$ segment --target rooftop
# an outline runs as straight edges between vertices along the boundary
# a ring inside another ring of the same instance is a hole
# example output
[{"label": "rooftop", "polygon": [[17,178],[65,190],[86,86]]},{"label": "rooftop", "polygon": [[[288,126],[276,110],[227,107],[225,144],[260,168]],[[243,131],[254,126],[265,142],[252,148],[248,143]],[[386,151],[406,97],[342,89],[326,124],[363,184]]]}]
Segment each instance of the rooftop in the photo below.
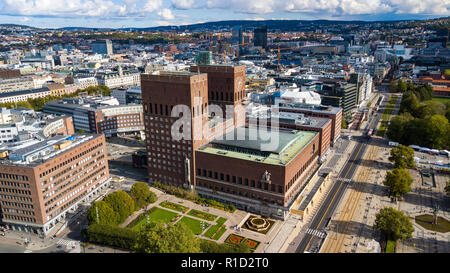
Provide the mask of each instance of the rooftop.
[{"label": "rooftop", "polygon": [[84,135],[59,136],[61,135],[52,137],[42,141],[36,140],[35,139],[26,141],[2,148],[2,151],[8,150],[9,154],[9,158],[5,159],[0,159],[0,165],[12,165],[21,166],[25,165],[30,167],[34,167],[48,161],[59,154],[63,153],[76,148],[83,143],[91,139],[102,136],[98,134],[94,135]]},{"label": "rooftop", "polygon": [[[267,164],[279,165],[286,166],[297,154],[301,152],[304,148],[318,133],[312,132],[292,130],[268,131],[269,130],[239,127],[228,133],[224,136],[222,140],[217,139],[206,145],[198,149],[198,152],[202,152],[221,155],[246,160],[255,161]],[[273,146],[271,141],[275,143]]]}]

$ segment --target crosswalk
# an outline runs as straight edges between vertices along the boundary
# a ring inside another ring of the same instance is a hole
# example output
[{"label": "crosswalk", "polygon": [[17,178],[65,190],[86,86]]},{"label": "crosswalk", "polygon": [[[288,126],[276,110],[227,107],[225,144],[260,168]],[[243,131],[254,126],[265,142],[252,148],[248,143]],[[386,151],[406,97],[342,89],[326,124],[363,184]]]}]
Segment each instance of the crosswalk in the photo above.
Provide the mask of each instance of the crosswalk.
[{"label": "crosswalk", "polygon": [[57,242],[58,245],[73,246],[75,242],[76,241],[61,239]]},{"label": "crosswalk", "polygon": [[321,238],[325,238],[326,236],[327,235],[323,232],[309,228],[308,228],[306,232],[307,233],[315,236]]}]

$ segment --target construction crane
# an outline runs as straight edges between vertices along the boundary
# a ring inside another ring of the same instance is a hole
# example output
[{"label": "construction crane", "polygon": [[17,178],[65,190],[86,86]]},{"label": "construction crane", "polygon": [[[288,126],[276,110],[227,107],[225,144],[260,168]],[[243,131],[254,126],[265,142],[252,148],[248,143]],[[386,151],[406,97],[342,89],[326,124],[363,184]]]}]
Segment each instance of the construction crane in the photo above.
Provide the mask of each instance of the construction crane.
[{"label": "construction crane", "polygon": [[224,52],[225,53],[211,53],[214,55],[219,55],[224,57],[224,61],[226,65],[227,63],[227,59],[228,55]]},{"label": "construction crane", "polygon": [[280,67],[280,55],[281,57],[280,51],[283,50],[289,50],[294,48],[280,48],[279,45],[277,49],[271,49],[269,50],[270,52],[277,51],[278,67],[279,69]]},{"label": "construction crane", "polygon": [[242,45],[246,45],[251,43],[243,43],[241,44],[236,44],[237,48],[236,47],[237,50],[236,57],[239,57],[239,47]]}]

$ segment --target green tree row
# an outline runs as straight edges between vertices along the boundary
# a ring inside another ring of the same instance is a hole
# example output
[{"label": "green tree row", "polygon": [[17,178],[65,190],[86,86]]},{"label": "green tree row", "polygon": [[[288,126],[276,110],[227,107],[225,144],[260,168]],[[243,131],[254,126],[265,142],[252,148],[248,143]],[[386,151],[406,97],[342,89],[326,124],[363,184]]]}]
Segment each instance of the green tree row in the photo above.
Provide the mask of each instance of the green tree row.
[{"label": "green tree row", "polygon": [[150,203],[154,203],[157,199],[156,195],[150,191],[149,187],[146,183],[138,182],[133,185],[130,191],[132,195],[130,195],[123,191],[117,191],[109,194],[101,201],[95,202],[88,211],[87,218],[90,224],[96,223],[94,224],[110,225],[114,226],[124,222],[128,216],[132,214],[135,211]]},{"label": "green tree row", "polygon": [[105,86],[99,85],[101,86],[89,87],[84,89],[80,89],[75,92],[71,94],[67,94],[60,96],[50,96],[38,98],[33,98],[35,99],[29,98],[27,101],[23,101],[15,103],[11,102],[9,103],[0,103],[0,107],[5,107],[9,109],[19,107],[31,109],[38,111],[41,111],[46,103],[55,101],[60,100],[66,98],[71,98],[79,96],[82,93],[86,93],[89,95],[99,95],[108,96],[111,94],[112,90]]},{"label": "green tree row", "polygon": [[243,245],[235,246],[224,244],[219,244],[215,242],[204,240],[196,237],[192,231],[185,225],[181,223],[176,225],[170,224],[166,224],[159,222],[152,222],[142,226],[138,231],[128,228],[122,228],[115,226],[96,224],[91,225],[82,232],[83,238],[88,242],[122,248],[141,253],[249,253],[250,249]]}]

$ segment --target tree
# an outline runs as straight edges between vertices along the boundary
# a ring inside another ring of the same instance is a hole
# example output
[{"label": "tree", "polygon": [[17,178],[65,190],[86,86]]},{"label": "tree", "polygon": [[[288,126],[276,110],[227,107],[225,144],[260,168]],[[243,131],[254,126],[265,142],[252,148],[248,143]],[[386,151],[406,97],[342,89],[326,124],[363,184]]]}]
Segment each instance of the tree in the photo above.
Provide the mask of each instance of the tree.
[{"label": "tree", "polygon": [[405,129],[406,129],[409,122],[415,118],[409,113],[407,112],[405,113],[404,113],[394,117],[390,122],[389,127],[388,125],[387,135],[389,139],[399,142],[404,143],[405,133]]},{"label": "tree", "polygon": [[125,192],[120,190],[107,195],[104,199],[105,202],[109,204],[118,215],[118,223],[120,223],[124,222],[127,217],[133,212],[135,207],[134,200]]},{"label": "tree", "polygon": [[419,100],[416,95],[412,92],[406,92],[404,95],[400,104],[400,113],[408,112],[413,114],[415,116],[414,114],[416,109],[419,107]]},{"label": "tree", "polygon": [[381,231],[388,239],[396,241],[397,239],[404,240],[412,238],[412,234],[414,230],[413,226],[408,216],[404,215],[401,211],[396,210],[390,207],[380,210],[375,219],[374,228]]},{"label": "tree", "polygon": [[433,115],[430,119],[425,122],[426,127],[423,128],[427,136],[424,140],[426,145],[423,146],[430,147],[436,149],[441,149],[446,147],[449,141],[449,137],[450,133],[448,120],[442,115]]},{"label": "tree", "polygon": [[[90,225],[96,223],[94,224],[111,225],[116,225],[118,222],[118,214],[113,210],[109,204],[104,201],[96,201],[91,207],[88,212],[87,217],[88,220]],[[98,212],[98,218],[99,222],[97,222],[97,210]]]},{"label": "tree", "polygon": [[414,159],[414,150],[408,146],[400,145],[399,146],[392,148],[390,154],[389,161],[393,162],[396,169],[397,168],[412,168],[415,166]]},{"label": "tree", "polygon": [[407,86],[405,82],[403,80],[399,79],[397,83],[397,87],[396,91],[398,92],[402,92],[403,93],[407,91]]},{"label": "tree", "polygon": [[409,173],[404,169],[395,169],[387,173],[384,182],[383,181],[384,185],[388,187],[390,191],[390,195],[396,197],[400,197],[411,190],[411,185],[413,181],[413,180]]},{"label": "tree", "polygon": [[155,194],[152,192],[147,184],[143,182],[137,182],[131,187],[130,194],[131,196],[135,202],[136,209],[139,209],[148,204],[151,203],[155,202],[157,198]]},{"label": "tree", "polygon": [[346,118],[342,118],[341,124],[341,128],[343,129],[347,129],[348,127],[347,123],[345,119]]},{"label": "tree", "polygon": [[143,225],[138,233],[135,248],[136,252],[147,253],[201,253],[200,245],[200,241],[188,227],[181,223],[176,225],[170,224],[164,224],[160,222],[153,222]]}]

